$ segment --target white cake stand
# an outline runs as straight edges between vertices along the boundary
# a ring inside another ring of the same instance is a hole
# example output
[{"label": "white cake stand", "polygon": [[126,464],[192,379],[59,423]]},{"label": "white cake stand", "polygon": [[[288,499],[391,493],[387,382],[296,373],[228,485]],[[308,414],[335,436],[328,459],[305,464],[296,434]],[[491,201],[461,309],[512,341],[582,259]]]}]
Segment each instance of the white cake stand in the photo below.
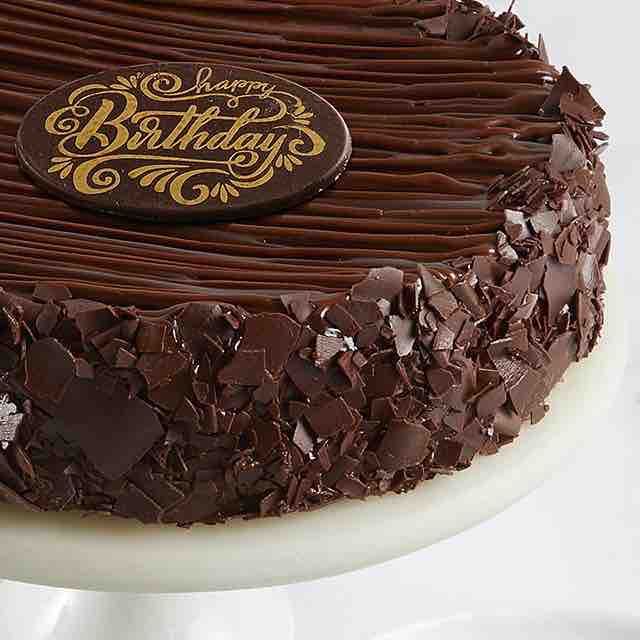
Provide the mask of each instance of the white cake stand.
[{"label": "white cake stand", "polygon": [[519,439],[495,456],[478,459],[468,471],[434,480],[405,495],[343,502],[312,513],[186,530],[170,527],[146,526],[104,517],[83,517],[73,514],[30,514],[4,505],[0,510],[0,577],[34,585],[46,585],[62,589],[47,589],[9,582],[0,583],[0,636],[9,640],[135,638],[173,639],[274,637],[283,640],[293,637],[292,613],[284,589],[255,589],[334,575],[389,560],[430,545],[492,517],[526,495],[566,463],[613,401],[628,355],[624,301],[619,282],[609,276],[606,326],[600,346],[589,359],[571,368],[550,399],[551,411],[541,424],[525,429]]}]

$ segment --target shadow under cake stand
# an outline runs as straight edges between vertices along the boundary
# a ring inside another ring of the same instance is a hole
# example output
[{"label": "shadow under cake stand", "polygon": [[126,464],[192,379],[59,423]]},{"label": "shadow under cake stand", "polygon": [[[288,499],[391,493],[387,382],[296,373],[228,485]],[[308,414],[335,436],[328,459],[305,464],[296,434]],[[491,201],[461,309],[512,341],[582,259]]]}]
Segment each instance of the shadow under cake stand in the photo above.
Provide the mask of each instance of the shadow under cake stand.
[{"label": "shadow under cake stand", "polygon": [[494,456],[478,458],[469,469],[449,477],[439,477],[404,495],[388,495],[363,501],[343,501],[317,511],[261,520],[233,521],[223,526],[196,526],[189,530],[168,526],[146,526],[123,520],[65,514],[33,514],[5,505],[0,506],[0,576],[8,581],[0,582],[0,633],[9,640],[59,640],[117,638],[127,640],[178,638],[186,640],[217,637],[243,639],[262,637],[293,638],[293,613],[284,588],[261,589],[343,573],[396,558],[445,539],[494,516],[539,486],[555,471],[565,465],[611,405],[622,376],[627,354],[627,333],[620,279],[611,277],[606,299],[606,324],[600,344],[590,358],[571,367],[550,398],[551,411],[539,425],[524,428],[520,438]]}]

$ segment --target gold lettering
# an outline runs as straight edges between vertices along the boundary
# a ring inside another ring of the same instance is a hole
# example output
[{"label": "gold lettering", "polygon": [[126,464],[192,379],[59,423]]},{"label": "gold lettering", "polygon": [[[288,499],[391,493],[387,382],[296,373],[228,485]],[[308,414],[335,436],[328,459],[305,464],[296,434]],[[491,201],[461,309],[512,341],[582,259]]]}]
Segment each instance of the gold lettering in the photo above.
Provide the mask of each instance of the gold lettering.
[{"label": "gold lettering", "polygon": [[260,109],[253,107],[244,112],[240,117],[238,117],[229,129],[220,139],[218,136],[213,136],[211,140],[207,145],[207,149],[214,150],[218,149],[227,150],[239,150],[235,147],[233,139],[238,131],[248,124],[254,121],[259,115]]},{"label": "gold lettering", "polygon": [[147,149],[154,150],[160,148],[158,143],[163,133],[160,127],[160,119],[156,116],[147,116],[140,121],[140,130],[133,134],[127,143],[128,150],[136,150],[145,145]]},{"label": "gold lettering", "polygon": [[[131,93],[121,93],[125,98],[125,104],[121,112],[113,118],[109,119],[116,105],[112,100],[103,98],[100,106],[93,116],[78,133],[72,136],[76,148],[81,151],[95,136],[99,141],[102,150],[99,155],[105,155],[115,152],[126,143],[129,137],[129,131],[124,123],[135,113],[137,106],[137,99]],[[111,136],[100,130],[106,129],[111,132]],[[109,141],[105,146],[105,139]]]},{"label": "gold lettering", "polygon": [[[290,113],[303,113],[305,108],[299,99],[267,82],[240,78],[213,82],[214,73],[210,66],[198,69],[194,86],[181,90],[181,78],[171,75],[174,84],[159,97],[153,94],[142,79],[137,87],[146,97],[166,106],[174,100],[171,110],[139,110],[135,87],[129,90],[117,86],[91,85],[75,90],[69,97],[69,104],[51,113],[44,122],[47,132],[60,138],[57,147],[58,155],[77,160],[73,169],[73,185],[79,192],[89,195],[105,193],[116,188],[124,176],[139,180],[142,187],[154,187],[158,193],[167,193],[178,205],[193,206],[218,196],[222,185],[227,185],[226,193],[238,198],[238,189],[255,189],[269,182],[275,173],[276,161],[282,163],[282,154],[290,156],[289,165],[301,165],[301,159],[323,154],[327,141],[309,126],[298,124]],[[258,101],[272,98],[266,106]],[[194,103],[185,108],[183,100]],[[190,157],[190,152],[201,152]]]},{"label": "gold lettering", "polygon": [[[192,121],[197,113],[197,109],[196,105],[191,105],[184,113],[181,119],[163,142],[161,146],[162,149],[171,149],[178,143],[178,139],[180,135]],[[217,108],[216,116],[219,112],[219,108]]]}]

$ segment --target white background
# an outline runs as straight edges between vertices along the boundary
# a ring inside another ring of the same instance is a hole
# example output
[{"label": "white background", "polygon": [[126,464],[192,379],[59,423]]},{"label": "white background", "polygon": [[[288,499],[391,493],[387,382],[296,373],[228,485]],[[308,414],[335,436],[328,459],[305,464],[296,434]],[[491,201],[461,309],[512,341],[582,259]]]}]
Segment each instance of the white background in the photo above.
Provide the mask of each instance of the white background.
[{"label": "white background", "polygon": [[[627,283],[631,354],[624,386],[619,391],[616,408],[600,426],[600,435],[581,445],[569,467],[511,509],[476,528],[411,556],[346,576],[290,587],[289,592],[294,602],[300,639],[312,640],[330,637],[360,639],[395,631],[400,639],[400,630],[435,618],[466,615],[469,611],[541,610],[611,614],[617,616],[640,615],[640,349],[640,339],[633,331],[638,326],[640,278],[640,227],[638,220],[640,193],[640,94],[637,61],[640,44],[640,9],[636,0],[518,0],[515,9],[526,24],[532,42],[543,32],[552,63],[559,67],[566,64],[581,82],[593,85],[593,93],[607,111],[606,130],[612,137],[611,147],[604,157],[614,204],[615,259],[618,275]],[[503,10],[508,1],[492,0],[493,9]]]}]

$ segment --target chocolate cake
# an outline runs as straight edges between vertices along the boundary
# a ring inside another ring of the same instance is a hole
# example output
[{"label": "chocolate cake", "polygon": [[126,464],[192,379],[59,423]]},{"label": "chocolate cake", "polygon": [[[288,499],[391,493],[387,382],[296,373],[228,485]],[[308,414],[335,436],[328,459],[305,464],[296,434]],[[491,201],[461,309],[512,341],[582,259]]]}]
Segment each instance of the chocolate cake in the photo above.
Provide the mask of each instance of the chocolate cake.
[{"label": "chocolate cake", "polygon": [[608,139],[599,129],[605,113],[571,72],[551,67],[543,41],[532,45],[512,8],[499,15],[473,0],[196,0],[136,2],[121,0],[11,0],[0,15],[0,287],[0,500],[34,510],[82,510],[183,526],[314,509],[341,499],[408,491],[426,479],[463,470],[479,455],[495,453],[548,411],[544,400],[571,363],[589,355],[603,326],[603,267],[608,263],[610,202],[600,155]]}]

